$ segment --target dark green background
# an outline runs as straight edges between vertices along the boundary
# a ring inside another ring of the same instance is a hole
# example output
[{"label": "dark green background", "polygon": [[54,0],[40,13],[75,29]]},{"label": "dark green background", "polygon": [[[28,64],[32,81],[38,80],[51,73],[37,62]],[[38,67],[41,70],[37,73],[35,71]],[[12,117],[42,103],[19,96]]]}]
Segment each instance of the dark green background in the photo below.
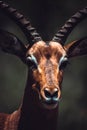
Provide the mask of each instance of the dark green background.
[{"label": "dark green background", "polygon": [[[60,130],[87,130],[87,56],[82,56],[84,57],[79,57],[71,59],[70,61],[70,65],[68,65],[65,71],[64,76],[62,95],[62,99],[60,103],[59,118]],[[87,0],[56,0],[25,0],[3,0],[5,1],[22,12],[23,14],[29,18],[34,27],[36,27],[38,31],[45,41],[46,40],[50,40],[58,29],[62,26],[67,19],[80,9],[81,9],[86,6],[87,6]],[[18,108],[22,100],[24,90],[27,77],[27,68],[17,57],[6,54],[0,51],[0,112],[4,112],[9,113],[13,112],[14,110]],[[27,42],[26,39],[21,31],[18,26],[13,23],[9,18],[2,13],[0,11],[0,28],[2,28],[17,35],[25,44]],[[87,36],[87,19],[86,19],[74,29],[67,41],[68,42],[78,39],[84,36]]]}]

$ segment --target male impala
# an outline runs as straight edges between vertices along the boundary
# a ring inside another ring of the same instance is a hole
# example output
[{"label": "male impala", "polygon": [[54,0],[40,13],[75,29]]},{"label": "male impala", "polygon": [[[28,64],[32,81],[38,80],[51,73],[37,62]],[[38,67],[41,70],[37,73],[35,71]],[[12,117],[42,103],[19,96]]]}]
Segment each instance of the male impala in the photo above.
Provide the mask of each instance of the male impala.
[{"label": "male impala", "polygon": [[1,1],[0,2],[0,9],[19,25],[20,29],[21,28],[25,35],[27,39],[29,44],[26,46],[14,35],[11,33],[1,30],[0,31],[0,47],[4,52],[16,55],[17,56],[28,66],[28,76],[26,85],[24,95],[23,101],[18,110],[14,112],[11,114],[0,114],[0,130],[57,130],[58,109],[61,96],[61,91],[63,76],[63,71],[66,66],[68,62],[69,58],[77,56],[86,55],[87,53],[87,39],[86,37],[79,40],[76,40],[64,46],[64,44],[67,38],[75,26],[84,19],[86,18],[87,14],[87,7],[82,10],[81,10],[71,17],[65,24],[56,34],[52,39],[51,41],[47,42],[43,41],[42,39],[36,31],[31,25],[29,21],[21,14],[15,9],[11,7],[5,3]]}]

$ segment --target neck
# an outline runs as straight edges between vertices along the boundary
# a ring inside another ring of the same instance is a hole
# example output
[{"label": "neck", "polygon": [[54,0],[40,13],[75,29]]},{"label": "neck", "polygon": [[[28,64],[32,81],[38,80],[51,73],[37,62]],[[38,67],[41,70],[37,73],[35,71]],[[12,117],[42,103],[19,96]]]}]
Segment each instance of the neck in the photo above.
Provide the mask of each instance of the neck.
[{"label": "neck", "polygon": [[58,121],[57,123],[58,115],[58,106],[57,108],[52,110],[48,110],[39,106],[38,98],[36,98],[37,96],[37,92],[35,95],[35,93],[32,89],[31,91],[32,80],[30,75],[28,75],[28,78],[25,90],[23,102],[21,109],[21,115],[19,123],[18,130],[57,130],[57,125]]}]

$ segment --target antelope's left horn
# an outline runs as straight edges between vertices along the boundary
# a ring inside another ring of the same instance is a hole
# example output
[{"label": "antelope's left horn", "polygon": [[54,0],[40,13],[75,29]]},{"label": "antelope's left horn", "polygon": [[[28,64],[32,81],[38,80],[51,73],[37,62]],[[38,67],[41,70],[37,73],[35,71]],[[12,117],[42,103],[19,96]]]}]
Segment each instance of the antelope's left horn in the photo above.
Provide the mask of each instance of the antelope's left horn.
[{"label": "antelope's left horn", "polygon": [[63,45],[64,45],[64,44],[67,39],[67,38],[76,25],[86,18],[87,16],[87,7],[85,7],[85,8],[79,11],[74,15],[67,21],[66,21],[65,25],[61,27],[61,28],[55,35],[52,40],[53,41],[58,42]]}]

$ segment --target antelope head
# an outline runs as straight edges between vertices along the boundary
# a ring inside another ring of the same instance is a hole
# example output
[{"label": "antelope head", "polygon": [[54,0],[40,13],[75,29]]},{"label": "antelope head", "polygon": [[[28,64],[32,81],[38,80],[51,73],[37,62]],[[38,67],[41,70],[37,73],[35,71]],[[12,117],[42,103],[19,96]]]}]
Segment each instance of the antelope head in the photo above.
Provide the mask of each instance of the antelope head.
[{"label": "antelope head", "polygon": [[50,106],[52,107],[56,107],[61,97],[61,86],[63,74],[63,70],[66,65],[68,62],[68,60],[67,55],[65,50],[59,43],[51,41],[48,43],[41,41],[39,41],[30,48],[27,52],[27,63],[28,63],[30,68],[32,69],[33,77],[35,81],[33,85],[32,86],[34,90],[36,90],[39,95],[39,99],[44,106],[46,107]]},{"label": "antelope head", "polygon": [[15,9],[6,4],[1,1],[0,2],[0,7],[2,11],[3,11],[11,17],[20,27],[24,33],[29,43],[28,46],[25,46],[14,34],[1,30],[0,31],[0,48],[5,52],[13,54],[19,57],[28,67],[31,73],[30,75],[31,75],[33,81],[31,87],[32,90],[37,92],[39,98],[38,99],[38,100],[44,108],[51,109],[56,108],[61,98],[61,91],[63,76],[63,72],[68,63],[69,59],[72,57],[78,56],[85,55],[87,54],[87,37],[83,38],[79,40],[76,40],[66,45],[64,45],[69,35],[75,26],[84,19],[86,18],[87,14],[87,7],[82,10],[81,10],[71,17],[64,25],[55,35],[52,39],[51,41],[47,42],[43,41],[39,34],[37,33],[35,28],[33,28],[28,20],[21,14]]}]

